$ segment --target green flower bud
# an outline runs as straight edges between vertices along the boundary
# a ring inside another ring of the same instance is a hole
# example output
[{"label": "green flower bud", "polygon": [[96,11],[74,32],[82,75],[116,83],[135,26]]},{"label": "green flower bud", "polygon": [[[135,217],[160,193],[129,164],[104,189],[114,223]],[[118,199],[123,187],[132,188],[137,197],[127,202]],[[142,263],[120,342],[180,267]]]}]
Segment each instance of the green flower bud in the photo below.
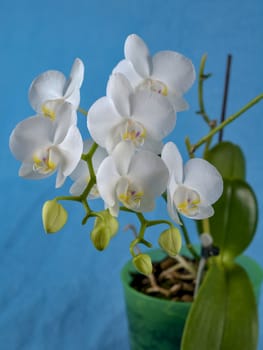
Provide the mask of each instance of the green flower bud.
[{"label": "green flower bud", "polygon": [[160,247],[166,251],[168,255],[172,256],[176,256],[179,252],[181,248],[182,244],[182,241],[180,233],[178,229],[174,227],[173,227],[164,231],[160,234],[158,242],[159,242]]},{"label": "green flower bud", "polygon": [[111,237],[109,228],[103,223],[99,222],[101,220],[96,220],[95,223],[94,228],[91,233],[91,239],[93,243],[93,244],[97,250],[101,251],[107,248],[108,245]]},{"label": "green flower bud", "polygon": [[44,203],[42,210],[42,219],[44,228],[47,233],[54,233],[60,230],[65,224],[67,220],[68,215],[66,210],[64,209],[62,205],[57,202],[55,198],[54,200],[49,200]]},{"label": "green flower bud", "polygon": [[152,264],[150,256],[142,253],[143,254],[139,254],[133,258],[132,262],[136,269],[141,273],[145,275],[150,275],[152,272]]},{"label": "green flower bud", "polygon": [[101,212],[100,211],[100,216],[96,218],[96,222],[104,222],[104,224],[109,230],[111,238],[112,237],[116,235],[118,231],[119,227],[119,224],[117,219],[110,214],[108,210],[106,210]]}]

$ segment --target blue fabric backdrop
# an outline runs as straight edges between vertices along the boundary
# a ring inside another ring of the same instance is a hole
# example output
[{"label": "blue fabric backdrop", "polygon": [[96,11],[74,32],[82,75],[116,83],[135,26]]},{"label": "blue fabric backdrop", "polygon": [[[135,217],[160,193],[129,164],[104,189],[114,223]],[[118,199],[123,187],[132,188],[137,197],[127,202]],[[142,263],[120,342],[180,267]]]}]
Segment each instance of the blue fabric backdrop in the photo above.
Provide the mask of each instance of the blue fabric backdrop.
[{"label": "blue fabric backdrop", "polygon": [[[174,0],[160,1],[140,0],[128,1],[124,0],[70,1],[47,0],[43,2],[28,0],[21,1],[1,0],[0,7],[0,141],[1,170],[0,177],[1,190],[0,279],[0,348],[4,350],[65,350],[82,349],[97,350],[128,349],[127,327],[119,273],[122,266],[129,257],[129,244],[132,234],[123,232],[124,223],[133,222],[133,217],[121,218],[121,230],[105,252],[99,254],[92,246],[89,239],[90,225],[81,227],[83,211],[77,204],[66,203],[70,215],[68,224],[59,234],[48,236],[44,233],[41,222],[41,209],[43,202],[60,194],[68,194],[69,180],[61,190],[54,190],[54,177],[38,182],[23,180],[17,176],[19,164],[11,155],[8,146],[8,139],[11,131],[20,120],[33,114],[27,99],[28,87],[35,76],[48,69],[58,69],[68,74],[75,57],[80,57],[86,65],[85,81],[82,90],[82,108],[88,108],[94,100],[105,94],[105,86],[112,68],[123,56],[123,44],[127,34],[136,33],[143,37],[153,52],[164,49],[176,50],[191,58],[197,68],[203,52],[208,52],[207,71],[213,72],[213,78],[206,83],[205,97],[209,114],[217,118],[220,113],[226,57],[228,53],[233,53],[233,65],[229,98],[228,114],[234,112],[255,96],[263,92],[263,25],[263,6],[261,0],[228,0],[218,1]],[[252,109],[237,122],[226,129],[225,138],[241,144],[247,159],[247,178],[258,194],[260,214],[263,212],[262,152],[263,144],[263,102]],[[196,83],[187,96],[191,109],[180,114],[174,136],[177,143],[183,150],[185,134],[195,141],[206,132],[205,126],[194,113],[197,108],[197,88]],[[263,223],[260,217],[257,235],[247,254],[254,257],[263,267],[262,246]],[[260,315],[261,329],[259,350],[263,348],[263,315],[261,294]],[[80,116],[80,126],[86,134],[84,117]],[[158,211],[165,213],[164,204],[159,204]],[[157,231],[152,230],[152,238],[156,243]]]}]

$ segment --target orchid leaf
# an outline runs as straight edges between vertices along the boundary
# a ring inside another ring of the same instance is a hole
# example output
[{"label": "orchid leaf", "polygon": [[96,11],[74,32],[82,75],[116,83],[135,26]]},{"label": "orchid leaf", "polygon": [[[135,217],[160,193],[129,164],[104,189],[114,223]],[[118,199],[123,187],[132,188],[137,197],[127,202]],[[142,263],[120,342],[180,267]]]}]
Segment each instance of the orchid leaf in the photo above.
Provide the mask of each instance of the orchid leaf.
[{"label": "orchid leaf", "polygon": [[214,244],[220,248],[220,253],[224,260],[229,260],[233,259],[244,251],[252,240],[256,231],[257,221],[257,203],[255,195],[250,186],[244,180],[224,180],[224,190],[222,196],[214,206],[215,214],[209,219],[210,227],[210,232],[214,240]]},{"label": "orchid leaf", "polygon": [[231,350],[235,349],[242,350],[256,350],[257,346],[258,331],[257,308],[254,293],[248,276],[246,272],[241,266],[234,263],[226,264],[225,265],[219,257],[214,260],[207,273],[195,301],[192,306],[185,325],[181,348],[183,350],[196,350],[198,343],[201,350]]},{"label": "orchid leaf", "polygon": [[242,151],[240,147],[232,143],[228,142],[221,142],[205,153],[205,159],[215,166],[221,174],[224,179],[240,179],[245,180],[245,159]]}]

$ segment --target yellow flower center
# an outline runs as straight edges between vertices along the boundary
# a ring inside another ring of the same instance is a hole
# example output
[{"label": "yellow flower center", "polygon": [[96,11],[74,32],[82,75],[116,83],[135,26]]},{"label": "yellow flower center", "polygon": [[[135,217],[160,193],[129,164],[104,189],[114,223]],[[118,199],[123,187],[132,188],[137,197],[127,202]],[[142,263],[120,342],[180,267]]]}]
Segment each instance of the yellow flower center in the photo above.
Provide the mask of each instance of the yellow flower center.
[{"label": "yellow flower center", "polygon": [[44,104],[43,104],[41,108],[42,114],[46,117],[51,118],[49,119],[54,120],[56,119],[56,115],[55,111],[49,108]]},{"label": "yellow flower center", "polygon": [[48,149],[47,151],[43,152],[40,153],[42,154],[35,154],[33,157],[33,170],[41,174],[48,174],[52,172],[56,169],[56,165],[50,158],[50,150]]},{"label": "yellow flower center", "polygon": [[187,188],[183,186],[179,186],[175,192],[174,197],[174,201],[178,211],[187,216],[194,216],[198,214],[199,212],[199,205],[201,201],[200,198],[199,194],[195,191]]},{"label": "yellow flower center", "polygon": [[124,206],[133,210],[135,210],[139,209],[141,202],[142,199],[144,195],[144,192],[140,190],[134,185],[130,183],[128,179],[122,178],[118,185],[117,186],[117,193],[118,199],[122,202]]},{"label": "yellow flower center", "polygon": [[125,141],[131,141],[136,147],[141,146],[145,143],[144,142],[146,135],[146,130],[143,125],[130,119],[129,118],[125,124],[124,129],[124,130],[122,134],[122,139]]}]

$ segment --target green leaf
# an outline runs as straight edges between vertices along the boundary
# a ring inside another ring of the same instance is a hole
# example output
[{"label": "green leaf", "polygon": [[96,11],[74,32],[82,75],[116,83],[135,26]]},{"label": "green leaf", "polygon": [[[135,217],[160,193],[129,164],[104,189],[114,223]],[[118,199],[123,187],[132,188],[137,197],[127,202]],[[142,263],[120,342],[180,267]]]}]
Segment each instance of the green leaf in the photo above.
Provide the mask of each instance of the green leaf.
[{"label": "green leaf", "polygon": [[255,298],[251,284],[247,274],[242,267],[234,263],[225,265],[218,257],[213,262],[208,271],[200,289],[198,295],[191,308],[185,325],[181,349],[184,350],[194,350],[198,349],[207,350],[231,350],[235,349],[242,350],[256,350],[257,346],[258,330],[257,308]]},{"label": "green leaf", "polygon": [[244,180],[224,180],[224,190],[222,196],[214,206],[215,214],[209,219],[210,227],[210,232],[214,240],[214,244],[220,248],[220,253],[224,260],[231,260],[244,251],[253,239],[256,230],[257,222],[257,214],[258,214],[256,197],[250,186]]},{"label": "green leaf", "polygon": [[242,151],[240,147],[232,143],[228,142],[221,142],[215,146],[210,150],[205,153],[205,159],[215,166],[221,174],[224,179],[240,179],[245,180],[245,159]]}]

